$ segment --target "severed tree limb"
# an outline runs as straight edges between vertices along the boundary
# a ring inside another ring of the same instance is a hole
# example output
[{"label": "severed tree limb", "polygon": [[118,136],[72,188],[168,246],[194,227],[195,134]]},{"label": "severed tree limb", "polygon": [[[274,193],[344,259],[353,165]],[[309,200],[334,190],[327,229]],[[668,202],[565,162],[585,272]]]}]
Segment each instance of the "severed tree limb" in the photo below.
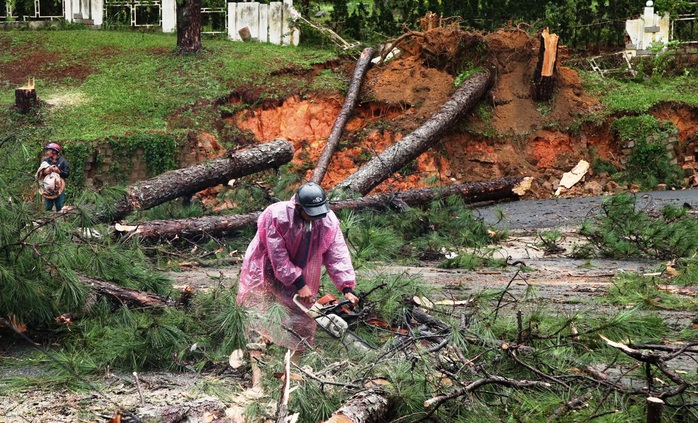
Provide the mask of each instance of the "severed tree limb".
[{"label": "severed tree limb", "polygon": [[425,407],[430,407],[434,405],[439,405],[447,401],[470,393],[483,386],[490,384],[494,384],[517,388],[530,388],[534,387],[543,388],[550,388],[551,384],[545,382],[524,380],[517,380],[505,377],[493,375],[488,376],[488,377],[474,381],[462,388],[456,390],[448,394],[440,395],[427,400],[423,403]]},{"label": "severed tree limb", "polygon": [[355,69],[353,78],[343,105],[337,118],[332,128],[326,144],[315,168],[310,180],[320,185],[326,173],[332,157],[339,143],[341,135],[348,120],[356,104],[364,76],[370,64],[374,54],[374,48],[368,47],[362,51]]},{"label": "severed tree limb", "polygon": [[424,33],[420,32],[412,31],[403,34],[399,37],[389,43],[387,48],[384,48],[381,54],[379,63],[383,63],[388,55],[401,43],[406,39],[412,37],[424,37]]},{"label": "severed tree limb", "polygon": [[367,162],[357,171],[336,186],[333,191],[340,193],[344,196],[352,196],[356,194],[365,195],[411,161],[440,141],[440,137],[457,122],[459,118],[477,103],[490,87],[493,81],[492,73],[488,71],[481,71],[468,78],[438,112],[431,117],[420,127]]},{"label": "severed tree limb", "polygon": [[136,183],[126,189],[126,195],[114,205],[113,210],[108,212],[102,212],[96,217],[100,221],[113,221],[120,220],[135,210],[145,210],[183,196],[190,195],[207,188],[226,183],[231,179],[255,173],[262,170],[279,166],[288,162],[292,159],[294,151],[293,145],[284,139],[277,140],[233,152],[230,156],[211,160],[185,168],[167,172],[150,179]]},{"label": "severed tree limb", "polygon": [[687,344],[683,349],[668,355],[663,355],[655,353],[651,351],[642,351],[631,348],[625,344],[613,341],[600,334],[599,336],[609,345],[620,350],[627,355],[641,362],[654,365],[666,376],[677,385],[675,388],[665,391],[654,396],[662,400],[667,398],[679,395],[688,388],[690,384],[686,381],[677,373],[669,368],[666,364],[666,362],[678,356],[683,351],[689,348]]},{"label": "severed tree limb", "polygon": [[635,349],[646,350],[653,350],[662,351],[681,354],[686,353],[698,353],[698,342],[693,342],[691,343],[679,343],[670,345],[654,344],[641,344],[629,343],[628,346]]},{"label": "severed tree limb", "polygon": [[282,384],[282,390],[277,409],[278,409],[276,423],[286,423],[287,418],[288,414],[288,403],[290,395],[290,362],[291,352],[289,349],[284,356],[284,370]]},{"label": "severed tree limb", "polygon": [[547,379],[557,384],[561,385],[568,390],[571,389],[569,385],[563,381],[553,376],[547,374],[537,369],[523,361],[519,358],[517,354],[515,349],[507,349],[514,360],[520,365],[524,367],[533,373],[539,376],[544,379]]},{"label": "severed tree limb", "polygon": [[339,386],[341,387],[359,390],[364,388],[359,385],[348,383],[338,382],[330,380],[323,379],[312,373],[304,368],[294,364],[293,365],[297,370],[323,385]]},{"label": "severed tree limb", "polygon": [[[457,195],[472,203],[485,201],[509,199],[517,199],[527,191],[532,181],[530,177],[515,176],[480,182],[476,182],[452,185],[431,189],[417,189],[393,193],[384,193],[353,199],[331,202],[331,208],[335,211],[343,209],[356,210],[363,210],[371,208],[391,208],[403,209],[407,206],[419,205],[446,198],[453,195]],[[130,237],[136,236],[142,239],[172,239],[178,237],[188,239],[194,239],[206,236],[222,236],[237,230],[254,225],[261,212],[254,212],[240,215],[210,216],[183,219],[157,220],[142,222],[135,226],[123,226],[118,224],[114,226],[115,231]]]}]

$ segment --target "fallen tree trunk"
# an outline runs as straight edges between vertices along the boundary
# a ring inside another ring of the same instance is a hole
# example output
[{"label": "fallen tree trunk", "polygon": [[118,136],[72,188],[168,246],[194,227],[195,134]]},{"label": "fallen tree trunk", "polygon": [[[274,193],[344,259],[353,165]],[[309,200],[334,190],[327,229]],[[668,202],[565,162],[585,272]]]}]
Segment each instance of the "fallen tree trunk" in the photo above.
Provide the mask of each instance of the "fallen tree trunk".
[{"label": "fallen tree trunk", "polygon": [[[432,189],[417,189],[394,193],[385,193],[354,199],[349,199],[331,203],[331,208],[335,211],[343,209],[358,210],[373,208],[394,208],[402,210],[407,207],[424,204],[454,195],[458,195],[464,198],[469,203],[517,198],[521,196],[529,189],[531,181],[530,177],[515,176],[480,182],[476,182],[453,185]],[[142,239],[171,239],[177,237],[189,239],[195,239],[207,236],[223,236],[240,229],[254,225],[261,212],[253,212],[248,214],[224,216],[209,216],[183,219],[157,220],[142,222],[136,226],[114,225],[115,231],[128,236],[136,236]]]},{"label": "fallen tree trunk", "polygon": [[348,119],[356,104],[360,90],[363,78],[371,62],[374,52],[373,48],[368,47],[362,51],[354,72],[354,75],[342,108],[331,130],[329,137],[310,180],[320,185],[327,171],[330,161],[339,143],[340,138]]},{"label": "fallen tree trunk", "polygon": [[219,400],[213,397],[205,397],[179,404],[173,404],[162,406],[157,406],[151,405],[142,407],[137,410],[137,416],[143,421],[155,421],[163,423],[178,423],[188,421],[195,421],[199,422],[210,421],[219,421],[225,417],[226,406]]},{"label": "fallen tree trunk", "polygon": [[490,71],[484,71],[475,74],[466,80],[442,108],[420,127],[367,162],[360,169],[338,184],[334,190],[339,192],[346,196],[351,196],[356,194],[365,195],[400,169],[423,153],[433,145],[440,141],[440,136],[453,126],[462,115],[475,105],[490,87],[493,79]]},{"label": "fallen tree trunk", "polygon": [[325,423],[361,423],[380,422],[385,420],[389,405],[387,392],[373,389],[368,390],[359,392],[347,400],[342,407],[337,410]]},{"label": "fallen tree trunk", "polygon": [[136,307],[141,308],[146,307],[150,308],[155,307],[166,307],[170,305],[166,298],[157,294],[133,290],[110,282],[93,278],[86,275],[80,275],[79,278],[81,282],[95,291],[99,295],[105,296],[120,303],[128,306],[131,308]]},{"label": "fallen tree trunk", "polygon": [[191,195],[206,188],[212,187],[227,182],[232,179],[251,174],[287,163],[292,159],[294,150],[293,145],[283,138],[263,144],[234,152],[230,156],[211,160],[186,168],[170,171],[150,179],[139,182],[127,188],[127,192],[123,199],[116,203],[111,211],[102,213],[97,216],[98,221],[113,221],[120,220],[135,210],[145,210],[183,196]]}]

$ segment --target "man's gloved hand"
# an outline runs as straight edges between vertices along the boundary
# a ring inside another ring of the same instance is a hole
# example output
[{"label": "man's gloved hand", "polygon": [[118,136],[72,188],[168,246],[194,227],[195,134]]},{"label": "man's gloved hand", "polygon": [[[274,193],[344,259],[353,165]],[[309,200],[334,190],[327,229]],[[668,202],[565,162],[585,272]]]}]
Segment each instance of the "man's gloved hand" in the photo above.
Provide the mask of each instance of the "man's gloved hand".
[{"label": "man's gloved hand", "polygon": [[347,292],[344,294],[344,298],[350,301],[352,306],[356,306],[359,302],[359,301],[358,297],[351,292]]},{"label": "man's gloved hand", "polygon": [[313,303],[313,296],[312,292],[308,286],[306,285],[305,284],[302,288],[297,291],[298,295],[304,303],[311,304]]}]

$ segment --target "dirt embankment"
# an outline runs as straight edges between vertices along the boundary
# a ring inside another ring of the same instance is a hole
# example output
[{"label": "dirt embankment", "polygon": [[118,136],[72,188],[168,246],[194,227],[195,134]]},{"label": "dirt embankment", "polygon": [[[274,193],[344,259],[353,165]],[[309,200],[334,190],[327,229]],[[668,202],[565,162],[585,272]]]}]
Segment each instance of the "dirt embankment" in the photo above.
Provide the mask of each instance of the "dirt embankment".
[{"label": "dirt embankment", "polygon": [[[441,59],[448,51],[449,43],[462,42],[481,52],[480,57],[466,56],[464,60],[492,68],[497,76],[495,86],[459,127],[455,128],[428,152],[418,158],[404,175],[400,174],[376,187],[376,192],[432,186],[435,182],[445,184],[486,180],[511,175],[523,175],[536,177],[529,198],[549,198],[556,190],[563,173],[569,171],[582,159],[589,161],[596,157],[621,167],[623,155],[627,153],[604,123],[583,124],[602,110],[599,100],[585,91],[582,80],[577,71],[564,65],[566,50],[560,49],[554,98],[548,102],[536,102],[532,97],[532,77],[538,58],[539,40],[518,29],[503,30],[487,35],[459,32],[450,27],[433,29],[423,33],[432,35],[409,38],[400,47],[403,53],[395,59],[374,67],[367,73],[362,89],[361,103],[347,125],[341,150],[335,154],[322,185],[330,188],[358,169],[363,162],[399,140],[436,112],[455,90],[456,75],[451,74]],[[279,137],[289,139],[298,149],[293,163],[309,177],[342,104],[342,97],[298,96],[288,99],[279,106],[244,111],[227,119],[227,123],[252,134],[257,140],[266,141]],[[693,156],[692,147],[698,137],[698,112],[682,106],[664,104],[650,112],[659,118],[673,121],[679,130],[676,155],[682,165],[684,155]],[[562,194],[566,196],[595,195],[626,188],[615,185],[607,175],[594,175],[591,171],[579,185]]]}]

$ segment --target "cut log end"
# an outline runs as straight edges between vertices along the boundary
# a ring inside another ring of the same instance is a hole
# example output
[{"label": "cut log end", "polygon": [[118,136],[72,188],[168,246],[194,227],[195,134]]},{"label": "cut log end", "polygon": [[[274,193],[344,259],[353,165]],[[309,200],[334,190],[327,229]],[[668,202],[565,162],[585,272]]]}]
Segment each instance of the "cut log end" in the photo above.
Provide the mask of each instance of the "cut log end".
[{"label": "cut log end", "polygon": [[26,86],[28,87],[22,87],[15,89],[15,107],[21,114],[25,114],[38,105],[38,99],[36,91],[34,87]]},{"label": "cut log end", "polygon": [[534,178],[532,177],[525,177],[521,182],[517,184],[513,187],[512,192],[517,195],[522,196],[526,194],[531,188]]}]

